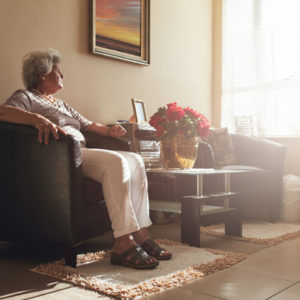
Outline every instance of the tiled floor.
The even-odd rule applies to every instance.
[[[242,252],[248,254],[248,258],[228,269],[210,275],[183,287],[169,290],[143,299],[151,300],[170,299],[174,300],[181,299],[201,299],[205,300],[222,299],[270,299],[274,300],[285,299],[300,299],[300,238],[271,247],[270,247],[222,238],[216,238],[205,236],[201,236],[202,247],[231,251]],[[59,249],[54,247],[45,247],[29,245],[17,245],[0,243],[0,299],[108,299],[93,292],[84,290],[29,271],[31,267],[48,260],[57,259],[59,255]],[[171,224],[152,226],[151,230],[153,237],[166,237],[177,242],[180,238],[180,224],[176,222]],[[101,248],[111,247],[111,234],[107,236],[89,241],[82,246],[82,250],[87,249],[92,251]]]

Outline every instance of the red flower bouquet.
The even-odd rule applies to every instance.
[[[156,129],[157,138],[160,140],[172,139],[176,136],[180,136],[188,138],[199,137],[205,138],[207,135],[210,127],[208,119],[202,114],[196,111],[189,107],[183,108],[178,106],[176,102],[167,104],[167,107],[160,107],[156,113],[151,116],[149,124]]]

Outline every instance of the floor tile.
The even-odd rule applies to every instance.
[[[233,299],[254,300],[265,299],[271,296],[294,283],[292,282],[272,277],[268,277],[255,272],[250,272],[243,270],[230,268],[230,269],[212,274],[203,279],[185,286],[183,288],[207,294],[226,299]],[[256,298],[252,298],[254,294]]]
[[[283,256],[278,255],[274,256],[263,253],[258,253],[250,256],[244,261],[232,267],[232,269],[240,269],[259,274],[263,275],[267,277],[274,277],[291,281],[296,281],[300,280],[300,260]]]
[[[54,300],[61,299],[84,300],[90,300],[94,299],[101,300],[112,300],[113,298],[104,295],[100,295],[92,291],[76,287],[68,283],[56,282],[56,283],[47,287],[42,290],[34,290],[28,289],[20,290],[17,292],[9,294],[4,294],[0,293],[0,299],[9,299],[16,300],[33,299]]]
[[[300,283],[297,283],[284,290],[270,298],[268,299],[273,300],[299,300],[300,296]]]
[[[270,247],[266,250],[255,253],[252,257],[254,258],[264,256],[281,256],[289,258],[292,258],[296,260],[300,260],[300,250],[299,252],[300,246],[300,238],[297,238],[297,239],[284,242],[274,246]]]
[[[171,289],[171,290],[160,293],[158,293],[148,297],[142,298],[144,300],[163,300],[161,299],[168,300],[166,299],[173,300],[218,300],[223,298],[221,298],[212,296],[194,291],[182,289],[183,288],[177,288],[175,289]]]

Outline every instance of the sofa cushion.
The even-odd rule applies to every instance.
[[[208,136],[205,141],[211,146],[214,155],[216,167],[217,166],[231,165],[236,163],[236,160],[234,148],[232,141],[227,128],[210,128]]]
[[[240,188],[247,187],[251,188],[256,187],[269,187],[274,181],[273,175],[271,171],[257,167],[245,165],[227,165],[229,166],[224,166],[219,169],[244,170],[251,171],[249,172],[233,174],[231,176],[231,185],[232,191],[239,191]]]

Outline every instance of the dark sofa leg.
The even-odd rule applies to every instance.
[[[280,210],[275,208],[270,208],[267,213],[268,213],[268,221],[272,223],[273,223],[279,220],[280,218]]]
[[[240,213],[238,210],[231,214],[225,221],[225,233],[226,235],[242,237],[242,218]]]
[[[76,268],[76,264],[77,252],[76,246],[71,245],[67,245],[65,248],[65,264],[70,266]]]

